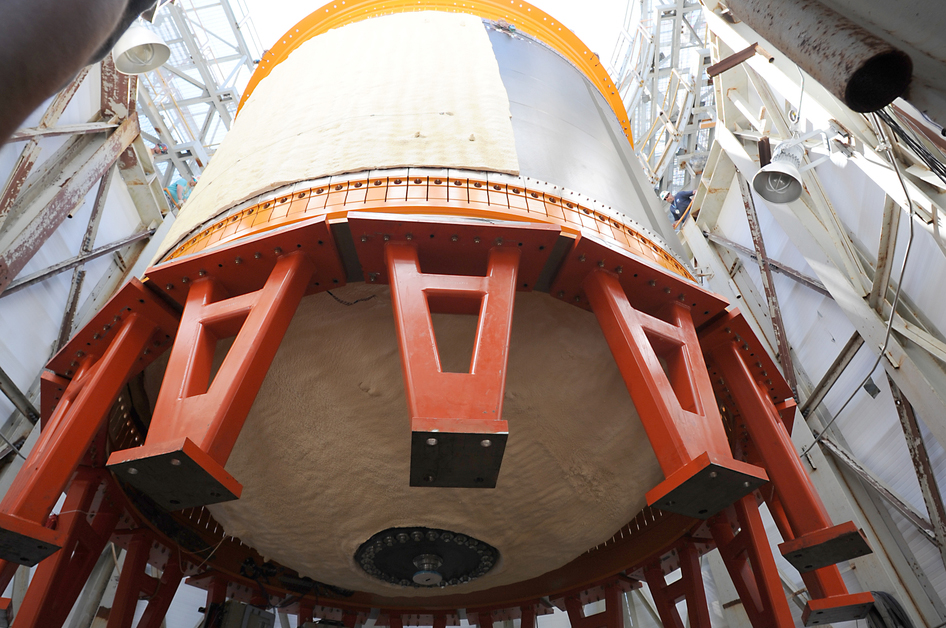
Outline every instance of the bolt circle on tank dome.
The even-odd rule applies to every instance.
[[[416,527],[412,528],[394,528],[378,532],[362,544],[355,553],[354,560],[368,576],[393,584],[421,588],[445,587],[466,583],[485,575],[495,566],[499,558],[499,551],[489,544],[464,534],[438,529]]]

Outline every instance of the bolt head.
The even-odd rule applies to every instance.
[[[429,446],[436,446],[438,442],[437,438],[435,438],[431,437],[426,440],[426,444]]]
[[[181,464],[181,460],[177,458],[172,458],[169,463],[173,466],[180,466]]]
[[[138,470],[137,468],[131,467],[132,468],[128,468],[128,474],[131,475],[137,475],[139,471]]]
[[[492,443],[490,439],[485,439],[481,440],[480,445],[485,448],[491,447]]]

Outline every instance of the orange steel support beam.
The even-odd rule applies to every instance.
[[[496,248],[490,250],[487,275],[483,277],[427,274],[421,272],[416,249],[411,244],[390,242],[384,247],[392,292],[392,301],[401,355],[412,429],[411,486],[495,487],[508,433],[507,423],[501,419],[503,395],[517,273],[520,255],[518,249]],[[466,314],[480,314],[470,373],[442,372],[430,312]]]
[[[755,496],[747,495],[709,521],[710,530],[752,625],[756,627],[791,628],[794,623],[788,603],[783,593],[777,567],[768,544]]]
[[[116,526],[121,515],[118,496],[110,496],[108,492],[118,490],[104,470],[80,467],[69,488],[58,523],[58,530],[63,538],[61,550],[39,564],[15,619],[17,628],[46,628],[63,624]],[[107,492],[93,511],[93,503],[103,484]],[[95,512],[90,523],[87,518],[89,511]]]
[[[298,623],[302,624],[313,621],[314,617],[314,603],[310,600],[304,598],[299,602],[298,619]],[[394,624],[395,619],[400,620],[400,616],[391,615],[389,621],[392,623],[389,623],[390,628],[399,628],[401,627]]]
[[[142,591],[154,588],[154,579],[145,573],[146,566],[150,555],[152,539],[149,533],[142,531],[133,536],[129,542],[116,591],[114,597],[114,601],[108,616],[107,628],[131,628],[139,597]]]
[[[712,360],[720,370],[752,440],[753,445],[758,452],[771,476],[780,507],[775,518],[786,541],[833,527],[832,522],[811,481],[804,469],[787,432],[780,420],[778,410],[763,384],[756,382],[746,361],[746,352],[730,339],[707,348]],[[865,616],[873,600],[869,593],[849,594],[836,565],[801,574],[813,599],[805,610],[806,621],[814,605],[818,607],[822,622],[851,620]]]
[[[172,552],[170,557],[158,582],[156,591],[150,598],[143,614],[135,628],[160,628],[183,577],[183,571],[179,561],[179,554]]]
[[[762,469],[733,459],[688,307],[683,303],[672,301],[665,306],[658,319],[633,308],[615,273],[599,269],[589,274],[584,282],[584,288],[639,414],[666,480],[647,493],[648,504],[689,516],[706,519],[764,483],[768,478]]]
[[[228,584],[227,580],[221,577],[213,576],[207,588],[207,596],[206,600],[204,628],[221,628],[223,617],[227,595]]]
[[[536,612],[534,604],[528,604],[526,605],[520,606],[521,618],[521,623],[520,628],[535,628],[536,624]]]
[[[578,595],[567,597],[565,603],[571,628],[623,628],[623,611],[621,601],[621,590],[617,584],[613,583],[605,586],[605,610],[586,616],[583,611],[583,605]],[[534,611],[532,616],[534,621]]]
[[[221,286],[212,278],[200,279],[192,283],[144,446],[113,453],[107,465],[121,478],[147,494],[161,506],[172,511],[239,498],[242,486],[223,469],[314,269],[312,262],[303,252],[292,252],[279,259],[264,287],[257,291],[228,298]],[[212,364],[217,341],[235,336],[235,340],[211,384]]]
[[[685,599],[690,628],[711,628],[709,613],[700,565],[700,553],[690,542],[683,542],[677,549],[682,578],[668,585],[661,569],[659,561],[645,568],[644,573],[662,623],[665,628],[685,628],[676,606],[677,602]]]
[[[8,561],[32,566],[61,547],[56,534],[43,527],[46,520],[105,420],[106,414],[113,404],[135,363],[142,354],[156,327],[152,321],[136,313],[126,316],[102,357],[97,360],[92,356],[85,357],[23,467],[0,503],[0,557]],[[7,568],[0,572],[0,585],[6,586]]]

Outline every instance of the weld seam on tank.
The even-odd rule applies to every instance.
[[[734,16],[747,24],[854,111],[863,113],[877,110],[889,104],[906,91],[912,76],[912,60],[908,55],[816,0],[727,0],[726,4]]]

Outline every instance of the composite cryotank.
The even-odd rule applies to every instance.
[[[639,170],[628,138],[605,93],[571,59],[507,21],[488,20],[468,13],[425,10],[378,15],[328,30],[262,62],[266,76],[250,87],[237,119],[165,241],[165,260],[180,260],[324,215],[341,263],[330,272],[316,260],[317,293],[302,298],[225,467],[244,486],[240,499],[209,508],[226,532],[303,575],[344,588],[389,596],[445,596],[515,584],[553,571],[610,538],[646,506],[644,493],[662,479],[660,468],[594,314],[576,305],[574,291],[552,290],[556,272],[577,239],[586,237],[627,249],[685,281],[690,275],[659,234],[667,223]],[[472,477],[472,487],[442,486],[438,472],[411,483],[411,426],[388,270],[380,253],[386,241],[416,242],[421,273],[486,275],[490,249],[509,250],[519,257],[503,394],[489,409],[508,423],[508,441],[479,449],[492,452],[504,446],[501,465],[492,475]],[[482,542],[496,553],[494,565],[426,586],[359,562],[362,545],[389,529],[409,534],[420,529],[440,530]],[[470,372],[479,319],[494,315],[477,295],[434,311],[431,318],[440,370],[460,376]],[[150,399],[156,399],[164,372],[158,362],[145,375]],[[306,38],[306,21],[282,39]],[[594,66],[591,50],[579,52]]]

